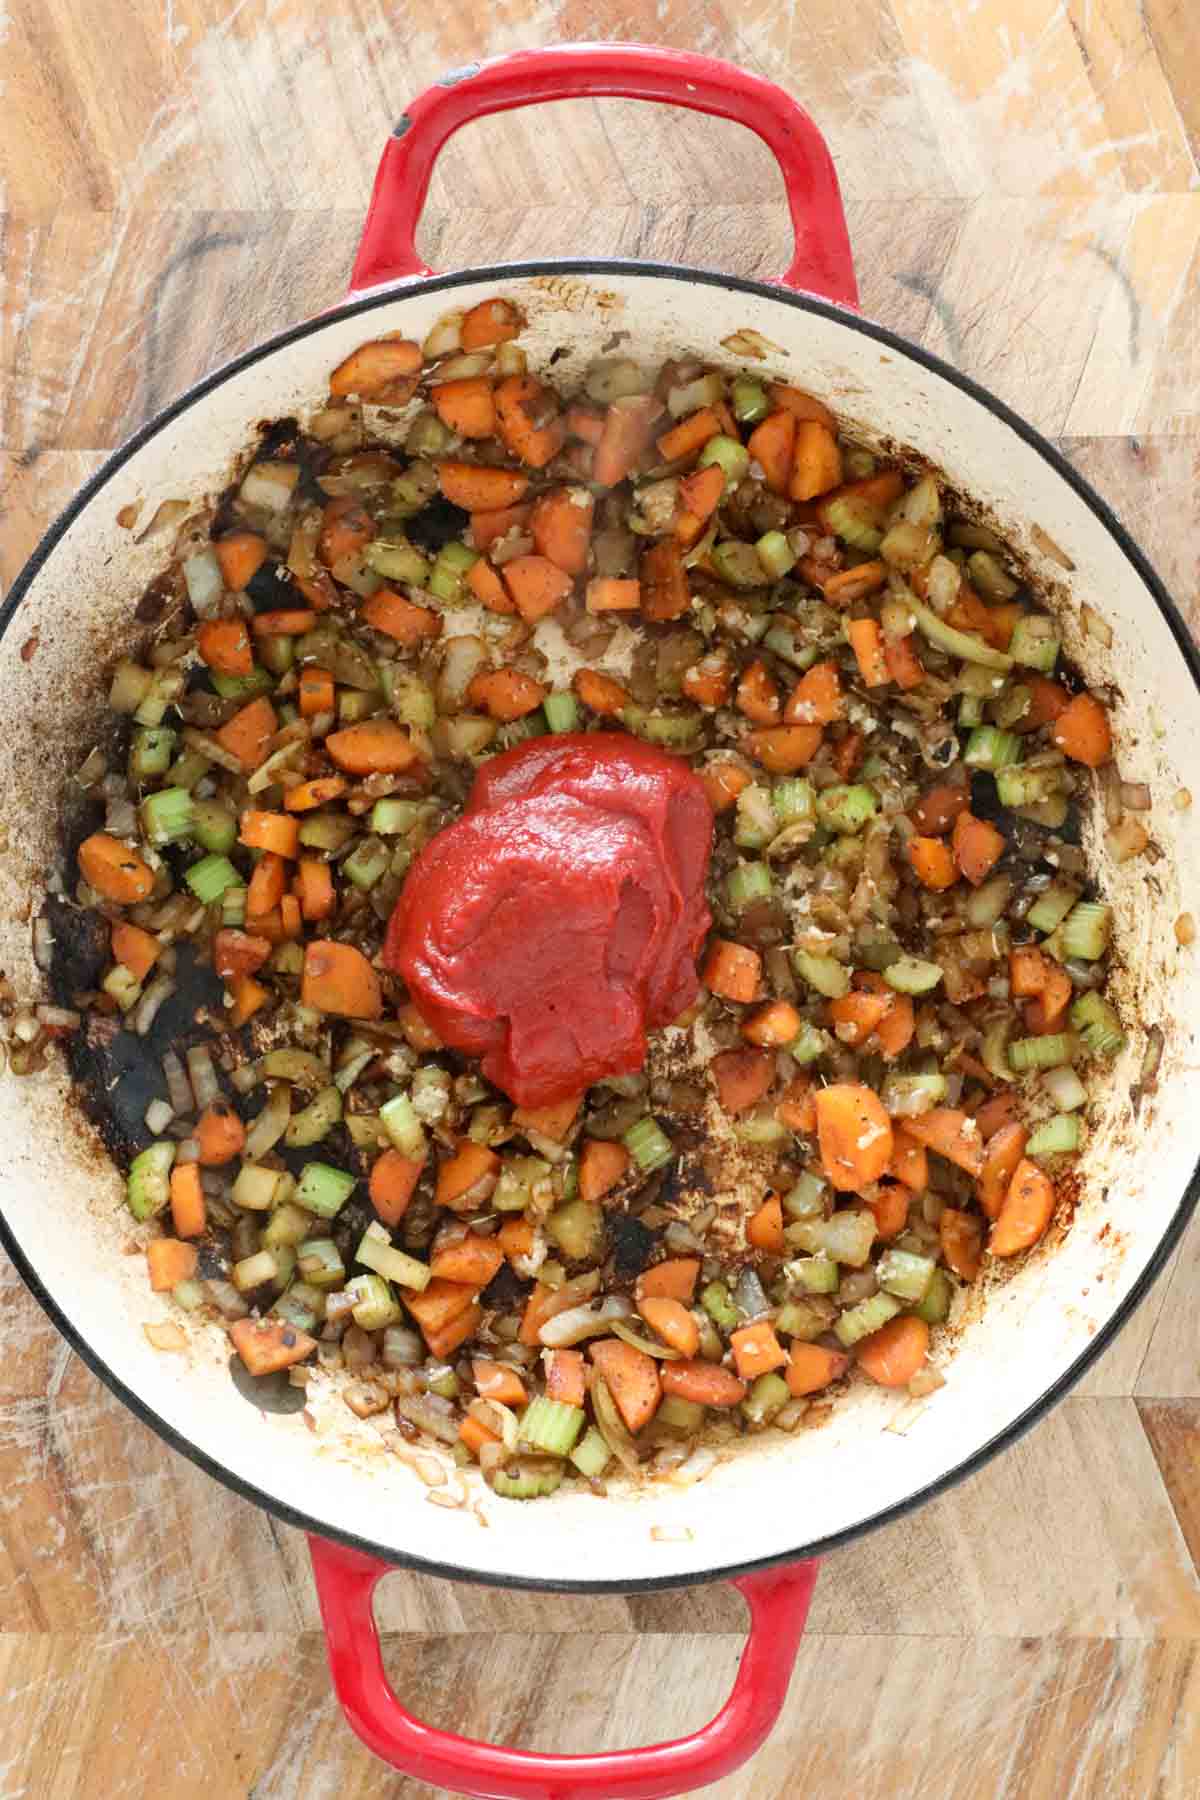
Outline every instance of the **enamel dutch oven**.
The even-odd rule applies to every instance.
[[[141,1328],[168,1308],[147,1290],[143,1260],[122,1253],[129,1237],[118,1177],[72,1112],[61,1073],[0,1083],[3,1241],[31,1289],[77,1352],[140,1418],[217,1479],[308,1532],[336,1687],[354,1730],[393,1766],[443,1789],[492,1796],[660,1796],[693,1790],[736,1768],[765,1738],[783,1701],[821,1551],[900,1516],[982,1464],[1039,1418],[1110,1342],[1178,1240],[1196,1198],[1196,1133],[1190,1021],[1200,1016],[1198,965],[1175,945],[1171,922],[1200,886],[1197,840],[1170,800],[1200,764],[1197,656],[1174,604],[1108,508],[1040,435],[973,382],[861,315],[834,168],[812,120],[777,87],[714,60],[647,46],[583,45],[528,52],[458,71],[422,96],[401,120],[383,156],[347,302],[260,345],[179,397],[112,457],[47,533],[0,613],[0,785],[11,851],[0,863],[0,964],[24,993],[37,992],[28,925],[55,854],[54,794],[83,757],[104,704],[105,673],[132,628],[131,607],[162,556],[157,542],[136,545],[118,517],[136,502],[143,521],[167,498],[211,495],[258,422],[319,404],[329,371],[362,340],[393,331],[420,341],[443,312],[501,292],[522,306],[533,367],[564,345],[568,370],[582,370],[617,330],[625,348],[653,363],[682,351],[728,363],[722,340],[749,329],[769,341],[769,371],[821,394],[871,439],[916,447],[989,517],[1058,597],[1069,652],[1091,681],[1114,689],[1121,775],[1151,784],[1159,859],[1114,867],[1102,857],[1097,820],[1083,827],[1116,913],[1117,991],[1133,1028],[1094,1117],[1071,1225],[972,1302],[952,1332],[943,1388],[922,1404],[856,1386],[823,1429],[747,1440],[698,1485],[592,1495],[569,1491],[526,1505],[475,1495],[487,1515],[432,1504],[416,1475],[335,1400],[310,1431],[298,1416],[263,1416],[232,1385],[223,1330],[193,1325],[186,1356],[156,1352]],[[471,119],[529,103],[603,94],[670,103],[741,122],[767,141],[784,172],[795,235],[794,260],[778,285],[649,263],[564,260],[431,276],[413,240],[433,161],[449,135]],[[430,1729],[409,1715],[386,1681],[370,1605],[374,1584],[395,1564],[501,1586],[607,1593],[732,1578],[749,1601],[751,1633],[730,1700],[696,1736],[629,1752],[566,1758],[503,1750]],[[1162,1062],[1152,1091],[1136,1092],[1149,1024],[1163,1029]],[[1108,622],[1111,644],[1083,624],[1085,600]]]

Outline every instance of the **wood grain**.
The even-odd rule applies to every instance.
[[[1180,0],[813,0],[802,9],[762,0],[511,0],[478,16],[415,0],[11,0],[0,57],[6,116],[0,138],[0,583],[8,585],[51,517],[115,444],[181,387],[263,335],[336,299],[344,286],[379,148],[406,100],[449,65],[553,38],[633,37],[725,54],[785,83],[814,110],[837,157],[866,310],[977,376],[1054,438],[1139,537],[1195,628],[1200,619],[1200,14]],[[711,1790],[721,1800],[928,1800],[1184,1799],[1200,1789],[1200,1351],[1195,1324],[1200,1222],[1130,1326],[1070,1399],[1004,1458],[916,1515],[828,1559],[780,1728],[749,1768]],[[414,1800],[433,1791],[387,1773],[352,1738],[331,1696],[303,1541],[172,1455],[81,1368],[8,1270],[1,1273],[0,1428],[0,1795],[99,1800],[169,1794],[172,1800]],[[769,276],[786,265],[790,226],[780,181],[763,146],[739,128],[623,102],[574,103],[480,123],[451,142],[436,171],[419,241],[434,267],[559,254],[648,256]],[[434,1722],[535,1747],[581,1750],[669,1735],[699,1725],[726,1693],[739,1655],[744,1607],[729,1587],[625,1599],[538,1598],[396,1573],[379,1591],[388,1665],[401,1691]]]

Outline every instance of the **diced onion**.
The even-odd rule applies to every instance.
[[[270,1087],[266,1104],[248,1128],[242,1155],[245,1161],[255,1162],[271,1150],[284,1134],[290,1119],[291,1109],[291,1090],[287,1083],[279,1082]]]
[[[134,1032],[138,1035],[147,1035],[160,1008],[175,991],[175,982],[171,976],[165,974],[156,977],[144,991],[133,1012],[131,1022]]]
[[[214,616],[223,592],[223,578],[214,550],[207,549],[185,560],[183,567],[183,574],[192,608],[199,618],[209,618]]]
[[[1174,930],[1177,941],[1183,947],[1189,946],[1195,941],[1196,929],[1194,917],[1190,912],[1184,912],[1178,916],[1175,922]]]
[[[175,1115],[169,1102],[160,1098],[150,1102],[145,1111],[144,1119],[147,1130],[155,1137],[160,1136]]]
[[[51,966],[54,944],[53,932],[48,919],[43,914],[39,914],[34,921],[32,944],[35,964],[43,972],[48,972]]]
[[[220,1088],[210,1050],[206,1044],[190,1047],[186,1054],[187,1069],[196,1107],[201,1110],[212,1104],[220,1096]]]
[[[1081,614],[1085,629],[1089,635],[1093,637],[1106,647],[1110,647],[1113,640],[1112,629],[1104,619],[1085,601],[1081,606]]]
[[[268,461],[254,465],[249,471],[241,484],[240,497],[245,504],[271,512],[283,512],[290,502],[300,474],[298,464]]]
[[[186,1350],[188,1343],[187,1335],[179,1325],[169,1321],[160,1323],[147,1323],[142,1326],[144,1335],[153,1348],[163,1352],[179,1353]]]
[[[173,1051],[166,1053],[162,1060],[162,1068],[168,1096],[174,1113],[181,1116],[190,1115],[196,1107],[191,1087],[178,1056]]]
[[[1122,803],[1128,809],[1137,813],[1151,810],[1152,801],[1150,789],[1147,784],[1122,781],[1120,789]]]

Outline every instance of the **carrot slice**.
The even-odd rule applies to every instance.
[[[434,1278],[450,1280],[480,1289],[488,1285],[504,1261],[503,1249],[495,1238],[469,1232],[462,1239],[435,1251],[430,1260],[430,1267]]]
[[[689,1304],[692,1300],[701,1265],[699,1258],[673,1258],[657,1264],[644,1271],[638,1279],[636,1292],[640,1298],[665,1297]]]
[[[394,1148],[384,1152],[372,1165],[368,1187],[369,1197],[376,1213],[383,1222],[392,1227],[398,1225],[408,1209],[425,1164],[425,1157],[407,1158]]]
[[[879,624],[875,619],[865,618],[850,621],[845,625],[846,635],[854,651],[864,683],[868,688],[886,684],[890,678],[883,647],[883,634]]]
[[[979,819],[968,810],[963,810],[955,821],[951,842],[954,856],[960,871],[973,886],[980,886],[1007,848],[1007,841],[1002,833],[989,822]]]
[[[362,344],[341,362],[330,375],[330,394],[339,397],[353,394],[363,399],[400,399],[400,390],[409,388],[408,378],[414,376],[421,368],[423,359],[420,345],[412,341],[398,338],[385,338]]]
[[[505,588],[498,572],[481,554],[470,567],[466,576],[467,585],[478,600],[489,610],[497,614],[512,615],[517,611]]]
[[[198,1163],[178,1164],[172,1169],[170,1179],[170,1200],[173,1224],[178,1238],[200,1237],[206,1228],[206,1203]]]
[[[346,793],[348,784],[342,777],[325,777],[299,783],[287,790],[284,797],[284,806],[288,811],[297,812],[311,810],[337,799]]]
[[[794,456],[796,429],[796,417],[790,409],[782,408],[766,416],[750,435],[747,446],[751,459],[762,468],[765,483],[769,490],[778,495],[786,495],[790,483]]]
[[[441,382],[431,389],[430,396],[437,415],[450,430],[467,439],[481,439],[491,437],[496,432],[497,414],[491,381],[484,375]]]
[[[228,1101],[216,1100],[201,1113],[192,1133],[199,1147],[198,1162],[205,1167],[215,1167],[224,1165],[240,1154],[246,1138],[245,1126]]]
[[[924,886],[935,891],[941,891],[953,886],[958,879],[958,871],[952,851],[940,838],[920,836],[915,836],[910,841],[908,849],[910,861],[915,873]]]
[[[482,1398],[494,1400],[510,1406],[525,1406],[528,1398],[525,1385],[516,1369],[511,1366],[480,1358],[472,1360],[472,1372],[477,1392]]]
[[[805,1076],[797,1076],[787,1085],[776,1106],[776,1115],[789,1130],[802,1135],[814,1135],[816,1131],[816,1116],[814,1090],[811,1080]]]
[[[811,500],[841,484],[843,477],[842,456],[834,433],[828,424],[814,418],[803,418],[797,423],[789,491],[790,497],[797,501]]]
[[[274,1373],[305,1360],[316,1348],[316,1340],[286,1321],[248,1317],[235,1321],[228,1329],[228,1335],[245,1366],[252,1375],[259,1376]]]
[[[546,697],[547,689],[532,677],[518,670],[502,669],[481,673],[473,678],[466,691],[466,699],[469,705],[482,710],[498,721],[511,722],[536,710]]]
[[[630,695],[620,683],[600,671],[581,669],[576,672],[572,680],[572,688],[583,704],[592,711],[606,717],[618,717],[630,703]]]
[[[800,1397],[820,1391],[842,1376],[848,1367],[849,1360],[844,1354],[813,1343],[797,1341],[791,1345],[785,1377],[790,1394]]]
[[[870,992],[853,991],[833,1000],[829,1003],[829,1013],[837,1039],[852,1048],[860,1047],[871,1037],[889,1011],[888,996]]]
[[[662,1396],[659,1367],[654,1358],[618,1338],[593,1340],[589,1346],[590,1357],[606,1384],[628,1430],[635,1434],[647,1424],[658,1409]]]
[[[1035,1035],[1057,1031],[1063,1022],[1073,993],[1070,977],[1061,966],[1053,962],[1048,962],[1044,988],[1027,1009],[1026,1016]]]
[[[497,542],[514,530],[521,530],[531,522],[532,504],[525,503],[471,511],[470,539],[473,547],[481,552],[486,552]]]
[[[867,1198],[866,1203],[875,1220],[877,1235],[883,1241],[891,1241],[906,1228],[911,1201],[910,1191],[899,1182],[885,1181],[879,1183],[873,1196]]]
[[[559,453],[565,438],[565,423],[557,414],[558,399],[555,391],[530,374],[510,376],[500,383],[495,393],[496,428],[501,439],[512,454],[530,467],[542,468]]]
[[[928,1187],[928,1158],[925,1146],[917,1141],[909,1132],[903,1121],[895,1121],[893,1155],[888,1172],[912,1192],[922,1192]]]
[[[959,815],[970,806],[969,788],[962,782],[940,783],[927,790],[913,808],[911,816],[919,832],[927,836],[941,836],[950,831]]]
[[[729,695],[733,672],[731,660],[724,651],[710,652],[685,671],[681,679],[681,688],[685,697],[704,707],[713,708],[725,705]]]
[[[639,580],[626,578],[596,578],[589,581],[586,592],[586,609],[592,613],[615,611],[637,611],[641,602],[641,586]]]
[[[802,1027],[801,1015],[790,1002],[778,1000],[761,1007],[743,1023],[742,1034],[750,1043],[769,1048],[781,1048],[793,1042]]]
[[[321,528],[318,540],[318,555],[328,569],[347,559],[360,555],[375,534],[374,522],[358,500],[351,496],[339,496],[329,501],[323,511]]]
[[[499,1172],[500,1158],[487,1146],[463,1139],[453,1155],[442,1162],[438,1169],[435,1195],[437,1204],[455,1210],[465,1201],[470,1207],[476,1203],[475,1191],[490,1183],[488,1194],[494,1189]]]
[[[735,805],[737,797],[751,782],[751,775],[738,764],[730,761],[720,761],[709,765],[700,771],[700,777],[713,811],[718,814],[726,811]]]
[[[627,476],[651,441],[653,426],[662,411],[661,403],[651,396],[630,396],[615,400],[607,407],[602,434],[595,448],[592,477],[599,486],[614,487]]]
[[[594,511],[594,500],[587,488],[576,486],[556,489],[542,496],[535,505],[531,516],[530,527],[537,552],[571,576],[582,575],[586,571]]]
[[[383,1009],[382,992],[377,974],[365,955],[351,945],[316,939],[306,945],[301,987],[301,1002],[317,1011],[348,1017],[375,1019],[381,1016]]]
[[[1044,1235],[1052,1217],[1056,1200],[1055,1188],[1046,1173],[1030,1160],[1022,1160],[1018,1165],[989,1237],[988,1248],[991,1254],[1004,1257],[1017,1254],[1031,1247]]]
[[[803,675],[787,700],[783,716],[785,723],[825,725],[840,720],[844,713],[841,683],[836,666],[830,662],[821,662],[814,665]]]
[[[775,1059],[769,1052],[747,1047],[720,1052],[708,1065],[717,1086],[719,1101],[726,1112],[737,1114],[756,1104],[768,1091],[775,1074]]]
[[[994,1221],[999,1217],[1004,1201],[1024,1154],[1028,1133],[1020,1122],[1013,1120],[1000,1126],[988,1140],[977,1184],[977,1192],[980,1204],[987,1217]]]
[[[348,773],[359,776],[400,773],[421,760],[407,730],[393,721],[385,719],[368,719],[331,734],[325,740],[326,750],[336,765]]]
[[[887,1060],[892,1060],[903,1052],[911,1042],[915,1033],[915,1012],[911,998],[905,995],[897,994],[890,998],[888,1008],[876,1028],[876,1040],[881,1052]]]
[[[129,970],[138,981],[143,980],[160,956],[163,947],[153,934],[124,921],[115,921],[112,926],[111,945],[114,960]]]
[[[240,976],[233,979],[230,990],[233,1003],[229,1017],[230,1023],[234,1029],[239,1029],[269,1001],[271,995],[266,987],[248,976]]]
[[[1051,742],[1070,758],[1092,768],[1098,767],[1110,760],[1112,752],[1112,735],[1107,711],[1091,694],[1082,693],[1075,696],[1054,722],[1051,732]]]
[[[594,448],[599,442],[603,434],[604,424],[604,415],[601,410],[583,405],[574,405],[568,408],[566,415],[566,423],[568,434]]]
[[[247,676],[253,671],[253,655],[244,620],[239,619],[229,620],[206,620],[198,627],[196,636],[197,650],[202,660],[207,666],[230,676]]]
[[[644,617],[651,621],[663,623],[682,617],[690,608],[690,592],[681,546],[673,538],[665,538],[642,553],[639,569]]]
[[[487,513],[513,507],[524,498],[529,486],[529,477],[520,471],[446,459],[438,465],[439,486],[446,499],[472,513]],[[483,548],[476,537],[476,548]]]
[[[1027,944],[1012,947],[1009,957],[1009,978],[1011,994],[1019,999],[1039,995],[1045,988],[1049,973],[1048,959],[1036,945]]]
[[[77,854],[80,871],[85,881],[105,898],[119,904],[135,904],[148,898],[154,889],[155,881],[154,873],[138,853],[110,834],[99,832],[92,834],[81,843]]]
[[[259,696],[237,712],[231,719],[214,734],[217,742],[240,761],[244,771],[251,772],[259,767],[266,756],[268,743],[278,729],[278,719],[270,701],[263,696]]]
[[[441,1360],[447,1360],[460,1346],[474,1335],[483,1317],[482,1307],[473,1300],[467,1308],[439,1329],[423,1330],[426,1344],[431,1355]]]
[[[797,724],[761,728],[750,732],[745,739],[746,749],[767,769],[775,773],[790,773],[806,767],[820,749],[824,734],[821,726]]]
[[[826,575],[821,584],[825,599],[831,604],[844,607],[877,591],[886,583],[887,567],[881,562],[868,562]],[[885,671],[883,681],[891,678]],[[883,666],[886,671],[886,658],[883,658]]]
[[[332,713],[335,709],[335,686],[332,672],[309,664],[301,670],[298,683],[298,700],[301,717],[311,718],[323,713]]]
[[[586,1399],[586,1367],[583,1352],[567,1349],[550,1350],[545,1357],[546,1396],[563,1404],[583,1407]]]
[[[267,850],[261,857],[252,874],[246,895],[245,910],[248,922],[272,912],[278,907],[286,888],[287,874],[284,858]]]
[[[975,1117],[985,1143],[989,1142],[1003,1126],[1016,1121],[1016,1097],[1010,1089],[1005,1089],[982,1102],[975,1110]]]
[[[295,859],[299,845],[299,822],[285,813],[248,810],[241,813],[239,841],[249,847],[271,852],[282,858]],[[267,907],[255,910],[271,910]]]
[[[699,1404],[724,1409],[738,1405],[746,1396],[747,1384],[721,1365],[698,1360],[683,1360],[664,1363],[661,1373],[662,1392]]]
[[[711,408],[703,408],[684,419],[657,439],[657,448],[664,462],[670,462],[694,455],[712,438],[720,434],[721,426],[716,414]]]
[[[501,1439],[473,1415],[468,1414],[458,1424],[458,1437],[478,1460],[483,1445],[490,1443],[500,1443]]]
[[[703,984],[711,992],[738,1003],[747,1003],[756,999],[761,979],[762,959],[759,953],[742,945],[722,939],[713,939],[702,975]]]
[[[198,1254],[196,1246],[168,1238],[158,1238],[147,1245],[147,1258],[151,1290],[158,1292],[170,1291],[182,1281],[191,1279],[197,1266]]]
[[[1035,672],[1023,669],[1019,681],[1030,693],[1030,703],[1025,713],[1011,729],[1020,732],[1035,730],[1060,718],[1069,703],[1069,697],[1065,689],[1058,683]]]
[[[923,1365],[928,1354],[930,1331],[925,1321],[914,1315],[902,1315],[891,1320],[880,1330],[860,1342],[857,1349],[857,1364],[878,1384],[889,1387],[904,1387]]]
[[[213,547],[225,587],[234,591],[241,591],[246,587],[266,559],[269,550],[265,541],[259,534],[248,531],[237,531],[228,534],[215,542]]]
[[[335,907],[335,893],[330,866],[319,859],[306,857],[299,860],[294,883],[295,893],[299,901],[303,918],[311,922],[318,921],[330,916]]]
[[[982,1256],[982,1223],[976,1216],[956,1208],[946,1206],[939,1221],[939,1238],[943,1258],[952,1271],[966,1281],[973,1281],[979,1273]]]
[[[665,1296],[641,1295],[637,1302],[638,1310],[643,1320],[669,1348],[676,1350],[685,1357],[694,1357],[699,1349],[700,1337],[699,1327],[688,1308],[677,1299]]]
[[[737,686],[735,704],[743,714],[757,724],[767,726],[779,721],[781,714],[781,697],[778,685],[764,662],[757,658],[744,671]]]
[[[793,386],[782,383],[772,383],[769,389],[769,395],[773,404],[787,412],[797,421],[816,421],[831,429],[836,425],[835,414],[814,396]]]
[[[884,638],[883,651],[890,679],[903,690],[908,691],[921,685],[925,681],[926,672],[917,652],[915,635],[911,633],[901,638]]]
[[[252,630],[256,639],[300,635],[311,630],[316,623],[316,612],[310,609],[286,608],[257,613],[252,623]]]
[[[364,622],[372,628],[392,638],[406,648],[411,648],[425,641],[435,639],[441,634],[443,621],[441,612],[417,604],[386,587],[365,598],[361,609]]]
[[[905,1129],[912,1138],[946,1158],[973,1176],[979,1176],[983,1165],[983,1143],[977,1124],[965,1112],[952,1108],[940,1108],[905,1120]]]
[[[497,1233],[497,1238],[507,1259],[511,1262],[518,1257],[528,1257],[532,1251],[535,1239],[533,1222],[525,1217],[513,1217],[506,1220]]]
[[[471,1313],[476,1291],[472,1286],[449,1282],[444,1279],[432,1279],[420,1293],[405,1290],[403,1296],[405,1304],[418,1323],[428,1343],[431,1334],[437,1335],[453,1322]]]
[[[618,1185],[628,1170],[630,1159],[629,1152],[619,1143],[590,1138],[585,1139],[581,1150],[578,1172],[578,1196],[586,1202],[597,1202]]]
[[[752,1247],[769,1255],[783,1255],[786,1247],[783,1231],[782,1208],[779,1197],[772,1195],[751,1215],[746,1226],[747,1241]]]
[[[554,611],[572,591],[572,578],[546,557],[538,555],[516,557],[503,566],[503,578],[518,612],[527,623],[532,623]]]
[[[687,546],[699,538],[705,522],[716,509],[724,493],[725,479],[724,472],[719,465],[714,464],[698,470],[680,480],[678,492],[679,513],[676,518],[675,535]]]
[[[894,1143],[892,1126],[877,1094],[860,1083],[836,1083],[818,1091],[815,1097],[818,1139],[825,1174],[837,1191],[857,1191],[884,1175],[890,1163]]]
[[[785,1364],[788,1358],[769,1321],[763,1320],[732,1332],[730,1342],[739,1376],[749,1381]]]
[[[525,321],[514,303],[501,296],[478,303],[465,314],[460,329],[460,347],[466,353],[511,340],[518,337]]]

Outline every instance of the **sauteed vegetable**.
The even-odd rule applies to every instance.
[[[1078,844],[1078,809],[1092,783],[1103,784],[1114,858],[1154,852],[1142,820],[1149,796],[1116,776],[1107,706],[1064,661],[1059,628],[1000,539],[957,509],[932,473],[856,444],[822,400],[750,367],[715,367],[684,355],[654,370],[623,357],[530,370],[517,307],[499,297],[439,322],[423,346],[391,337],[364,344],[332,372],[327,404],[266,433],[229,491],[183,526],[175,558],[141,603],[110,685],[111,730],[79,775],[93,807],[38,933],[56,990],[32,1046],[58,1033],[127,1173],[152,1285],[192,1317],[220,1316],[249,1377],[285,1388],[338,1379],[348,1406],[479,1464],[496,1493],[525,1499],[620,1468],[704,1472],[722,1438],[819,1421],[849,1377],[925,1394],[942,1382],[929,1355],[965,1287],[1044,1238],[1085,1138],[1088,1103],[1125,1040],[1106,982],[1112,920]],[[470,1056],[446,1049],[381,953],[411,863],[458,816],[497,752],[577,735],[625,734],[685,759],[716,815],[699,1001],[651,1036],[646,1065],[537,1108],[515,1106]]]

